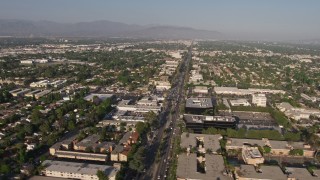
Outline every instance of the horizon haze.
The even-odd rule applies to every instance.
[[[316,22],[320,14],[317,7],[320,7],[320,1],[311,0],[307,3],[297,0],[285,0],[279,1],[275,0],[263,1],[246,0],[240,1],[231,0],[229,1],[211,1],[207,0],[195,1],[164,1],[152,2],[144,0],[136,1],[110,1],[110,2],[99,0],[95,1],[75,0],[64,1],[60,0],[51,1],[31,0],[27,3],[19,0],[1,2],[0,13],[1,19],[12,19],[38,21],[51,21],[61,23],[68,23],[91,22],[104,20],[123,23],[131,25],[135,25],[152,27],[157,26],[164,26],[185,27],[210,31],[216,31],[224,34],[229,39],[246,39],[275,40],[305,40],[320,39],[320,23]]]

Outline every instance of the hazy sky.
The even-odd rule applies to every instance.
[[[24,0],[1,0],[0,5],[0,19],[50,20],[60,22],[78,22],[83,21],[106,20],[121,22],[132,24],[151,25],[168,25],[185,26],[202,29],[211,30],[216,30],[221,32],[245,34],[255,34],[280,35],[303,38],[320,38],[320,0],[125,0]]]

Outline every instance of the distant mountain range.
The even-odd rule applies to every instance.
[[[143,38],[155,38],[196,39],[219,39],[223,36],[222,33],[216,31],[212,31],[195,29],[187,27],[165,26],[153,26],[131,25],[123,23],[108,21],[78,22],[80,23],[60,23],[49,21],[39,21],[17,20],[12,20],[0,19],[0,36],[6,36],[27,37],[31,36],[36,37],[120,37]]]

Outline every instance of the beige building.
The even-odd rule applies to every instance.
[[[278,166],[262,166],[259,168],[255,168],[254,166],[250,165],[241,165],[239,169],[238,167],[235,171],[235,176],[236,180],[287,180],[287,177]]]
[[[98,176],[96,175],[98,170],[102,171],[103,172],[108,176],[109,180],[115,180],[117,172],[120,170],[116,168],[111,166],[104,165],[100,165],[84,163],[67,162],[63,161],[57,161],[47,160],[42,163],[42,166],[45,168],[42,170],[42,174],[46,176],[62,178],[70,179],[91,180],[99,180]]]
[[[242,157],[245,163],[251,165],[257,166],[259,164],[263,164],[264,162],[264,158],[261,153],[257,147],[252,147],[244,146],[242,149]]]
[[[193,90],[194,93],[204,94],[208,94],[209,90],[208,92],[208,87],[204,86],[195,86]]]
[[[267,99],[265,95],[266,94],[252,94],[252,103],[256,105],[257,106],[262,107],[266,107],[267,103]]]
[[[290,151],[295,149],[297,150],[298,149],[303,150],[303,156],[308,157],[313,157],[315,153],[315,151],[310,145],[306,144],[303,142],[298,142],[278,141],[265,139],[265,138],[261,140],[257,139],[243,139],[231,138],[227,140],[226,149],[227,150],[234,149],[238,150],[243,148],[244,145],[257,146],[264,147],[262,146],[267,146],[271,148],[271,150],[270,154],[275,155],[279,155],[286,156],[290,155]]]

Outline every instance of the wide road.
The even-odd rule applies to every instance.
[[[177,92],[176,96],[173,97],[173,104],[174,104],[172,108],[173,112],[171,118],[170,129],[172,129],[169,133],[165,143],[166,145],[164,149],[164,155],[161,159],[157,175],[158,180],[159,179],[165,179],[168,175],[168,169],[169,169],[172,152],[173,150],[172,145],[176,137],[176,136],[180,136],[180,131],[177,127],[177,122],[180,117],[180,107],[181,103],[183,103],[185,93],[184,90],[184,83],[186,76],[187,73],[189,73],[189,67],[192,56],[192,52],[191,51],[192,47],[190,47],[188,51],[188,53],[183,62],[181,67],[182,67],[181,71],[180,76],[178,79],[177,88]]]
[[[170,90],[167,96],[165,105],[162,112],[159,116],[160,122],[160,128],[156,132],[155,136],[153,140],[147,148],[146,161],[146,169],[145,173],[140,174],[136,179],[142,179],[146,180],[155,179],[165,179],[166,173],[169,166],[169,159],[171,152],[171,143],[174,138],[178,133],[175,133],[177,119],[179,119],[179,108],[181,103],[184,98],[184,81],[189,68],[190,61],[192,56],[191,47],[189,47],[188,52],[186,57],[185,55],[178,70],[177,74]],[[160,151],[160,160],[158,161],[156,160],[157,152],[160,146],[160,142],[162,145]]]
[[[156,136],[153,141],[147,149],[147,160],[146,164],[147,168],[145,173],[138,178],[139,179],[149,180],[150,179],[166,179],[167,173],[170,163],[170,157],[172,153],[172,143],[177,135],[180,135],[180,132],[177,128],[177,121],[180,115],[180,105],[184,99],[184,83],[186,75],[189,70],[189,66],[192,56],[191,47],[189,47],[187,55],[184,57],[174,81],[171,89],[168,94],[166,101],[165,106],[160,116],[161,126],[158,130]],[[159,147],[161,148],[160,151],[160,160],[156,162],[156,155]],[[162,145],[160,147],[160,142]]]

